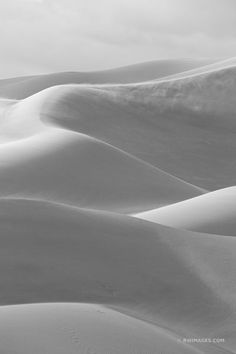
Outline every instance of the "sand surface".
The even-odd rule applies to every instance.
[[[0,354],[184,354],[190,353],[223,354],[236,353],[236,220],[236,188],[234,184],[236,173],[235,157],[236,147],[235,97],[236,91],[236,63],[235,58],[219,62],[199,60],[159,61],[94,73],[65,73],[0,80],[0,339]],[[195,338],[199,342],[186,343],[185,338]]]
[[[133,353],[131,354],[140,353],[155,354],[167,351],[184,354],[198,354],[202,352],[193,348],[189,345],[183,344],[174,336],[165,331],[147,323],[106,308],[103,306],[87,304],[56,304],[39,304],[31,305],[7,306],[0,309],[1,316],[0,323],[0,328],[1,334],[4,338],[1,344],[1,348],[6,352],[21,354],[41,353],[50,354],[56,350],[56,354],[63,354],[67,353],[74,354],[97,354],[112,353],[116,354]]]
[[[196,231],[217,234],[235,236],[236,224],[236,187],[230,187],[205,194],[191,199],[164,207],[140,213],[136,215],[137,217],[154,222],[174,227],[179,229],[180,228]]]

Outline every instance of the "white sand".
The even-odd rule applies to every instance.
[[[202,196],[197,197],[161,208],[137,214],[134,216],[150,221],[174,227],[180,229],[186,229],[196,231],[216,234],[236,236],[236,187],[231,187],[202,195]]]
[[[153,82],[135,85],[91,86],[72,85],[62,86],[44,95],[44,103],[40,113],[46,121],[51,120],[60,126],[86,134],[108,143],[188,182],[211,190],[228,186],[235,184],[236,167],[234,160],[236,122],[235,121],[235,106],[236,84],[235,59],[227,62],[214,64],[215,70],[200,70],[198,75],[189,75],[185,78],[163,82]]]

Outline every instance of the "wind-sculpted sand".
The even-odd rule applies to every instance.
[[[177,228],[181,228],[196,231],[216,234],[236,236],[236,187],[231,187],[205,194],[201,196],[197,197],[164,207],[140,213],[136,215],[139,218],[155,222]]]
[[[236,71],[233,60],[221,62],[161,61],[98,73],[67,73],[0,81],[0,236],[0,353],[7,354],[109,354],[139,354],[236,353],[236,272],[236,192],[233,186],[236,170],[234,161],[236,149],[235,130],[235,115]]]

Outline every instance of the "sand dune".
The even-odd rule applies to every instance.
[[[236,123],[234,118],[235,114],[236,74],[233,60],[222,69],[222,63],[217,65],[214,71],[183,79],[134,85],[91,86],[69,85],[50,89],[52,93],[45,95],[44,105],[41,110],[41,114],[46,121],[51,120],[63,127],[93,136],[129,153],[192,184],[211,190],[235,184],[236,167],[234,161]]]
[[[174,227],[196,231],[216,234],[236,236],[236,187],[232,187],[213,192],[178,203],[161,208],[137,214],[136,216],[143,219]]]
[[[97,72],[70,72],[26,77],[0,80],[0,96],[11,98],[20,99],[28,97],[42,90],[52,86],[75,83],[80,84],[92,84],[123,83],[131,83],[151,80],[185,71],[214,62],[214,59],[177,59],[175,60],[160,60],[132,65],[114,69]]]
[[[135,212],[183,200],[203,193],[199,189],[173,177],[127,154],[108,145],[77,133],[53,129],[44,133],[12,143],[5,144],[0,147],[1,156],[0,161],[1,170],[0,181],[0,192],[2,197],[10,196],[21,197],[35,197],[77,205],[89,208],[110,210],[122,212]]]
[[[0,341],[1,349],[6,353],[29,354],[36,353],[53,354],[51,353],[63,354],[67,353],[74,354],[102,354],[106,353],[123,354],[142,354],[146,353],[151,354],[160,354],[167,351],[182,354],[192,354],[202,353],[200,351],[180,342],[165,331],[157,327],[109,309],[103,306],[87,304],[60,304],[45,304],[10,306],[5,306],[0,308]]]
[[[172,229],[126,216],[90,211],[41,201],[25,200],[0,200],[0,282],[1,289],[0,300],[1,304],[7,304],[39,302],[87,302],[108,304],[122,311],[164,327],[184,337],[196,335],[205,337],[219,335],[227,327],[232,333],[228,340],[227,345],[233,340],[235,314],[235,272],[228,272],[235,267],[235,238],[192,233]]]
[[[228,59],[213,62],[190,70],[184,71],[164,77],[165,78],[160,78],[160,81],[165,81],[169,80],[180,79],[197,76],[203,74],[211,73],[216,71],[233,67],[236,65],[236,57]]]
[[[0,81],[0,95],[12,97],[0,98],[0,354],[56,354],[63,353],[98,354],[190,353],[223,354],[236,353],[235,329],[236,317],[236,230],[236,187],[224,188],[235,184],[236,167],[235,163],[235,123],[236,63],[232,60],[200,66],[197,61],[160,61],[97,73],[65,73],[5,80]],[[225,341],[187,346],[182,338],[221,338]],[[225,189],[206,192],[221,187]]]
[[[6,115],[1,128],[0,139],[2,136],[2,144],[0,144],[0,165],[1,169],[0,182],[0,195],[4,197],[8,196],[23,197],[33,197],[73,204],[89,208],[110,210],[124,212],[132,212],[145,210],[193,197],[203,193],[200,189],[184,182],[118,149],[112,146],[85,135],[68,130],[58,128],[41,119],[40,108],[44,103],[44,97],[48,93],[43,91],[42,98],[40,94],[16,104]]]
[[[234,162],[236,122],[235,115],[236,71],[235,66],[210,73],[178,80],[135,85],[111,86],[87,86],[69,85],[51,89],[51,93],[45,101],[41,114],[44,119],[65,128],[81,132],[93,136],[144,160],[188,182],[210,190],[231,185],[235,183],[236,166]]]

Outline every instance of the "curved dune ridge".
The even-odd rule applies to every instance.
[[[187,353],[224,354],[235,353],[236,295],[236,225],[235,221],[236,203],[235,184],[235,140],[236,126],[235,119],[236,69],[235,58],[227,61],[197,61],[185,60],[153,62],[96,73],[66,73],[10,79],[0,81],[0,117],[0,306],[0,352],[12,354],[40,353],[45,354],[75,353],[82,354],[142,354]],[[196,343],[186,344],[183,338],[223,338],[222,342]]]
[[[201,186],[202,188],[212,190],[235,184],[236,165],[234,164],[236,123],[235,117],[236,71],[235,66],[209,73],[178,80],[135,85],[92,86],[68,85],[48,89],[41,115],[44,120],[65,128],[87,134],[104,141],[125,151],[192,184]]]
[[[192,197],[202,193],[201,189],[180,180],[128,154],[123,151],[96,139],[67,129],[59,129],[52,124],[48,124],[41,119],[40,110],[47,92],[43,93],[16,104],[8,113],[3,120],[1,134],[3,142],[0,146],[0,165],[1,169],[0,182],[0,195],[4,197],[8,196],[23,197],[32,197],[63,202],[89,208],[110,210],[124,212],[133,212],[164,205]]]
[[[201,232],[216,234],[236,236],[236,187],[232,187],[220,190],[219,190],[197,197],[171,205],[137,214],[135,216],[139,218],[180,229],[181,228]]]
[[[160,78],[160,81],[164,81],[177,79],[181,79],[200,75],[209,73],[214,72],[218,70],[227,69],[236,65],[236,57],[228,59],[213,62],[209,63],[205,63],[207,64],[196,68],[185,71],[179,72],[175,74],[170,75],[163,78]]]
[[[0,303],[7,304],[41,302],[87,302],[107,304],[119,310],[152,322],[181,336],[219,337],[226,328],[233,333],[235,329],[235,272],[228,271],[235,268],[235,238],[179,231],[123,215],[80,209],[43,201],[2,199],[0,205],[0,284],[1,288]],[[227,343],[228,346],[234,338],[230,338]]]
[[[173,337],[161,329],[157,327],[99,305],[89,304],[60,304],[43,304],[12,306],[5,306],[0,309],[0,334],[1,348],[7,353],[27,354],[38,353],[51,354],[57,348],[56,354],[63,354],[67,353],[74,354],[100,354],[107,353],[122,354],[127,353],[144,354],[142,353],[155,354],[160,353],[168,351],[183,354],[195,354],[203,352],[178,341],[177,338]]]
[[[93,72],[73,72],[57,73],[19,78],[0,80],[0,96],[17,99],[22,99],[30,96],[51,86],[69,84],[106,84],[110,83],[114,84],[125,83],[130,83],[146,81],[167,76],[209,64],[216,60],[210,59],[175,59],[173,60],[160,60],[117,68],[103,71]]]

